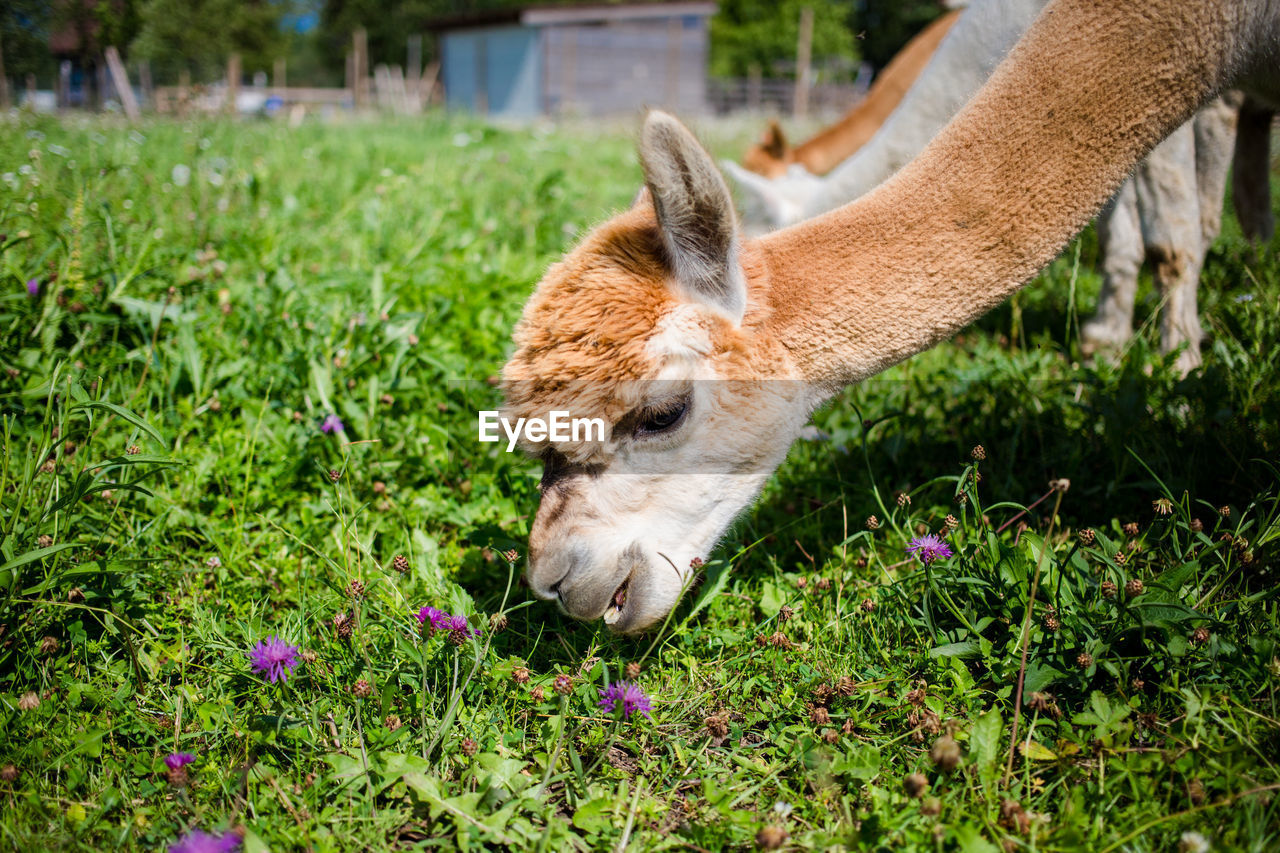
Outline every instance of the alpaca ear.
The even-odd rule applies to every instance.
[[[668,259],[679,285],[689,296],[728,315],[737,324],[745,313],[746,293],[745,277],[739,263],[736,219],[729,190],[716,165],[689,130],[669,114],[656,110],[648,112],[641,134],[639,152],[647,186],[652,197]]]
[[[652,205],[652,197],[647,185],[641,185],[633,199],[631,205],[633,209],[640,206],[648,204]]]
[[[750,171],[729,160],[722,160],[721,164],[725,172],[736,184],[742,205],[744,227],[748,236],[754,236],[798,222],[804,217],[799,200],[791,197],[799,188],[795,166],[783,178],[771,179]]]
[[[785,136],[777,120],[771,120],[761,142],[762,149],[770,156],[778,160],[783,160],[790,148]]]

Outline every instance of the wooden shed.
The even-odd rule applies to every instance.
[[[633,112],[644,105],[659,106],[690,115],[707,110],[708,24],[717,7],[715,2],[661,2],[642,4],[511,8],[435,21],[431,28],[439,34],[441,77],[448,106],[506,118],[528,118],[544,115],[597,116]]]

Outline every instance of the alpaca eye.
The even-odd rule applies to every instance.
[[[689,408],[689,403],[687,399],[677,399],[645,410],[642,414],[635,431],[636,436],[645,436],[658,434],[672,430],[682,422]]]

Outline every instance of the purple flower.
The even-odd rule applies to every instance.
[[[169,853],[232,853],[240,848],[241,840],[235,833],[229,833],[219,836],[211,835],[198,829],[194,829],[169,847]]]
[[[620,704],[624,720],[629,718],[633,713],[638,712],[651,719],[651,703],[649,698],[639,686],[624,680],[612,682],[607,688],[599,689],[600,699],[598,706],[613,714]]]
[[[918,557],[923,564],[928,565],[936,560],[948,558],[953,556],[953,552],[944,540],[934,534],[929,534],[911,540],[906,549],[907,553]]]
[[[325,433],[343,432],[345,428],[343,423],[339,417],[335,414],[331,413],[325,417],[320,427],[321,431]]]
[[[289,645],[274,635],[258,643],[250,652],[251,667],[270,682],[274,683],[287,680],[292,671],[298,664],[296,657],[299,651],[298,647]]]
[[[37,278],[32,278],[27,281],[26,286],[29,296],[33,298],[38,297],[40,290],[40,284]]]
[[[449,614],[442,610],[425,604],[416,615],[416,617],[424,628],[430,623],[430,627],[432,632],[439,630],[449,630],[451,627],[451,618]]]
[[[185,766],[194,762],[195,758],[194,754],[189,752],[181,752],[168,755],[164,760],[167,767],[171,770],[177,770]]]

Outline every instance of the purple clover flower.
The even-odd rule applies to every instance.
[[[600,699],[598,706],[604,709],[611,714],[621,707],[624,720],[629,719],[633,713],[638,712],[651,720],[651,700],[639,686],[624,680],[620,680],[609,684],[607,688],[599,689]]]
[[[341,419],[335,413],[331,413],[323,419],[320,428],[323,433],[343,432],[345,428]]]
[[[907,553],[916,557],[926,566],[939,559],[945,559],[953,556],[953,552],[945,541],[935,534],[929,534],[911,540],[906,549]]]
[[[233,853],[241,847],[241,839],[234,833],[229,833],[219,836],[206,833],[198,829],[193,829],[174,844],[169,847],[169,853]]]
[[[263,676],[271,683],[286,681],[298,663],[296,656],[299,650],[297,646],[290,645],[274,635],[258,643],[250,652],[250,658],[253,670]]]
[[[39,296],[40,288],[40,284],[37,278],[31,278],[26,283],[27,291],[30,297],[35,298]]]
[[[189,752],[179,752],[168,755],[164,760],[165,765],[171,770],[177,770],[185,766],[194,762],[195,758],[194,754]]]

